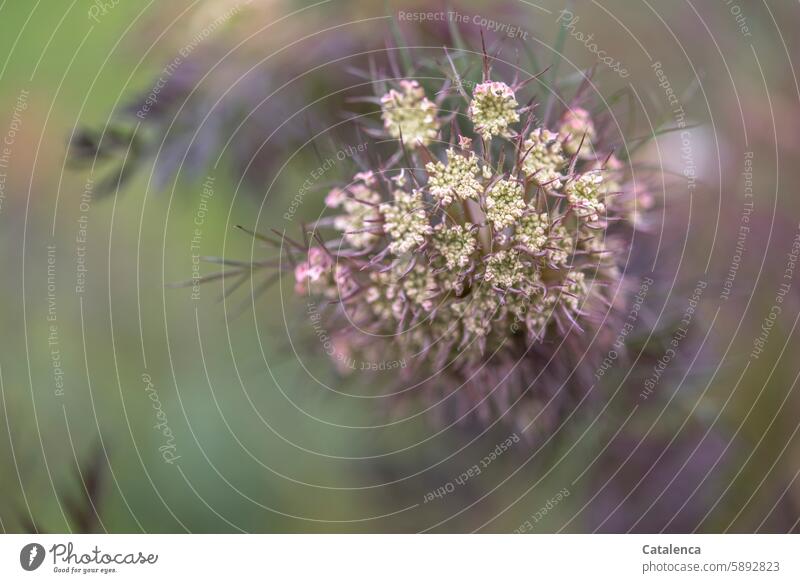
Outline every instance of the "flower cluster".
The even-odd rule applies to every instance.
[[[564,138],[563,149],[570,155],[578,154],[582,141],[585,149],[581,150],[580,155],[585,158],[591,157],[591,152],[588,151],[592,142],[596,137],[596,131],[589,112],[581,108],[570,108],[563,114],[560,129],[560,133]]]
[[[516,224],[525,212],[527,205],[524,199],[524,189],[520,183],[513,180],[501,179],[490,188],[486,194],[486,201],[485,205],[486,217],[495,229],[501,230]]]
[[[376,183],[375,179],[370,175],[363,176],[357,175],[354,179],[353,184],[346,188],[334,188],[326,198],[326,205],[332,208],[342,208],[344,212],[336,216],[334,225],[337,229],[344,232],[348,243],[356,248],[366,248],[378,241],[381,230],[379,223],[381,217],[377,208],[381,200],[380,194],[374,190]]]
[[[468,156],[460,155],[452,148],[447,151],[447,163],[440,161],[427,163],[426,167],[430,192],[441,204],[447,205],[456,200],[477,199],[482,190],[482,183],[477,179],[480,171],[478,159],[473,152]]]
[[[564,154],[564,149],[558,135],[543,128],[536,128],[530,134],[524,145],[523,172],[540,186],[551,187],[555,189],[561,188],[563,176],[559,172],[567,160]]]
[[[397,255],[402,255],[423,244],[426,240],[426,236],[431,234],[432,228],[429,223],[427,214],[424,208],[422,194],[418,189],[408,193],[401,190],[394,190],[394,202],[381,204],[379,208],[384,220],[383,229],[391,239],[389,246],[390,251]]]
[[[400,91],[392,89],[381,98],[384,126],[391,137],[404,139],[410,148],[429,144],[437,135],[439,125],[436,105],[425,97],[425,92],[416,80],[402,80],[400,84]]]
[[[548,243],[549,239],[548,234],[550,230],[550,219],[548,213],[539,213],[533,212],[521,219],[518,224],[516,231],[516,239],[519,244],[523,245],[528,252],[535,253],[542,251]]]
[[[486,141],[494,136],[501,136],[508,137],[510,133],[510,125],[519,121],[518,104],[513,90],[503,82],[486,82],[476,86],[472,100],[469,107],[469,114],[474,124],[476,130]]]
[[[590,171],[568,182],[565,191],[568,200],[578,216],[591,221],[598,221],[601,214],[605,212],[605,205],[602,200],[604,198],[602,189],[603,179],[600,172],[596,171]]]
[[[488,370],[506,370],[499,365],[486,368],[486,362],[498,358],[505,363],[526,359],[521,371],[531,373],[531,353],[544,362],[555,346],[571,337],[572,351],[583,350],[576,336],[603,320],[619,278],[617,247],[608,247],[610,217],[618,224],[628,219],[626,208],[616,206],[612,195],[625,170],[621,162],[608,177],[605,165],[611,152],[586,158],[587,153],[601,151],[590,115],[582,109],[567,110],[558,132],[519,123],[528,108],[519,108],[513,86],[485,79],[465,102],[465,114],[481,141],[461,129],[458,123],[443,124],[418,81],[403,81],[380,99],[387,136],[404,139],[391,163],[357,175],[350,187],[331,190],[326,202],[339,213],[320,222],[317,228],[339,231],[308,250],[308,258],[296,269],[297,290],[335,299],[335,318],[341,325],[337,338],[352,336],[349,352],[358,352],[364,360],[379,360],[390,345],[394,358],[410,358],[419,376],[445,374],[470,384]],[[394,166],[400,159],[411,163],[402,169]]]
[[[435,227],[434,246],[444,259],[448,270],[462,269],[468,266],[477,246],[476,230],[469,222],[463,225],[457,224],[450,226],[440,223]]]

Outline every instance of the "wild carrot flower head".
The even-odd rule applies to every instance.
[[[631,214],[614,200],[626,168],[619,161],[609,170],[610,151],[595,142],[594,122],[587,110],[569,109],[556,132],[537,124],[529,108],[520,108],[514,94],[521,88],[485,78],[471,96],[448,108],[457,114],[446,124],[418,81],[403,80],[381,98],[385,137],[398,139],[394,156],[355,177],[349,186],[332,189],[325,202],[333,213],[314,226],[315,243],[295,272],[296,290],[332,300],[326,314],[339,342],[364,361],[384,361],[388,351],[393,359],[411,361],[407,375],[438,378],[425,394],[433,398],[464,388],[455,406],[461,416],[474,411],[485,421],[492,410],[501,415],[502,403],[521,401],[517,422],[536,417],[552,389],[528,390],[537,377],[568,379],[584,359],[600,325],[613,311],[614,297],[620,286],[619,260],[625,257],[625,244],[610,244],[617,239],[609,226],[626,222]]]

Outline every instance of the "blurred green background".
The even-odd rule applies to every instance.
[[[693,123],[693,146],[702,187],[688,202],[684,191],[668,190],[681,229],[666,232],[665,252],[674,256],[674,273],[691,287],[674,290],[678,312],[696,280],[712,282],[703,302],[702,349],[686,356],[660,391],[679,397],[652,410],[641,409],[629,427],[636,439],[655,419],[653,460],[673,435],[711,431],[720,445],[708,459],[670,450],[672,478],[688,463],[701,473],[714,469],[693,512],[707,514],[700,531],[795,529],[800,505],[798,429],[797,288],[792,289],[760,359],[747,359],[776,295],[798,227],[798,87],[791,63],[798,58],[796,28],[800,8],[790,2],[743,3],[736,13],[729,3],[549,2],[453,2],[450,6],[398,1],[310,3],[264,0],[246,5],[226,0],[165,2],[7,1],[0,3],[0,135],[7,138],[0,213],[2,243],[0,371],[0,526],[4,532],[89,530],[119,532],[299,532],[514,531],[566,487],[570,494],[535,524],[534,532],[594,530],[599,524],[584,508],[612,489],[603,483],[624,478],[639,456],[614,458],[604,446],[626,419],[630,406],[614,403],[603,416],[579,421],[541,453],[519,444],[481,474],[434,504],[423,497],[468,469],[510,434],[500,427],[482,436],[468,428],[441,428],[421,414],[395,424],[375,399],[333,396],[322,381],[345,393],[370,396],[370,384],[387,382],[391,374],[342,380],[319,348],[287,281],[249,302],[249,283],[221,303],[219,284],[209,283],[192,299],[192,289],[164,287],[191,278],[194,254],[248,259],[269,254],[233,225],[266,231],[287,226],[282,214],[317,162],[313,148],[301,146],[314,123],[303,114],[288,122],[302,137],[292,147],[271,143],[262,184],[240,183],[241,170],[229,155],[213,166],[226,141],[210,142],[210,156],[162,180],[147,155],[118,191],[103,196],[98,185],[116,170],[116,162],[100,160],[95,168],[67,163],[67,144],[80,128],[102,129],[125,104],[152,88],[163,67],[199,38],[196,55],[209,71],[216,62],[261,63],[248,77],[272,83],[256,97],[339,54],[383,49],[399,11],[456,9],[519,25],[546,66],[559,35],[558,12],[566,7],[581,18],[574,29],[592,34],[604,51],[627,63],[628,80],[598,68],[600,92],[607,97],[630,82],[656,114],[665,97],[646,55],[661,63]],[[309,111],[335,124],[345,103],[336,88],[363,81],[347,68],[366,61],[346,58],[295,81],[272,96],[279,121],[316,98]],[[755,211],[731,300],[718,299],[740,231],[745,151],[754,152]],[[618,505],[638,518],[662,490],[635,491],[635,471],[606,511]],[[595,62],[585,45],[567,34],[559,74],[569,76]],[[668,135],[658,141],[664,166],[680,167],[680,143]],[[321,184],[300,204],[297,219],[314,220],[325,192]],[[420,36],[431,48],[452,43],[452,29],[429,25]],[[236,81],[219,72],[205,82],[211,102]],[[341,166],[325,181],[346,179],[355,168]],[[216,130],[230,138],[235,123],[226,118]],[[464,24],[466,42],[477,42],[477,27]],[[202,196],[206,176],[213,176],[213,196]],[[641,528],[668,528],[669,515]],[[182,157],[180,144],[157,155]],[[336,138],[319,146],[332,152]]]

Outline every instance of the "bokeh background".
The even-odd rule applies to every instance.
[[[4,0],[0,5],[0,232],[2,239],[0,376],[0,527],[5,532],[388,532],[797,531],[800,512],[798,289],[791,251],[800,230],[800,118],[797,74],[799,7],[795,2],[502,1],[480,2],[217,0],[171,2]],[[638,363],[618,363],[604,380],[608,406],[580,412],[545,444],[515,443],[476,476],[455,481],[513,434],[500,424],[485,432],[469,425],[443,425],[416,409],[394,418],[373,389],[392,380],[392,372],[341,376],[323,352],[288,280],[260,292],[263,277],[248,279],[223,299],[223,286],[213,280],[196,290],[170,286],[219,268],[196,257],[262,258],[270,253],[235,225],[262,232],[290,227],[283,215],[290,209],[297,220],[315,220],[328,187],[354,174],[349,157],[312,185],[294,208],[291,202],[323,158],[360,142],[347,116],[370,108],[351,98],[372,93],[370,77],[446,45],[479,51],[481,30],[487,43],[535,74],[550,66],[539,90],[571,92],[601,51],[625,67],[625,77],[600,63],[595,72],[598,99],[628,100],[627,140],[642,146],[640,159],[663,175],[657,286],[643,307],[666,337],[640,330],[630,345]],[[646,400],[639,395],[699,282],[705,283],[687,341]],[[400,13],[456,11],[463,21],[408,22]],[[690,133],[666,132],[676,120],[664,79],[684,110]],[[697,188],[687,189],[687,154],[696,173]]]

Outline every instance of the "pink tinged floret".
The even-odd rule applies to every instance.
[[[295,278],[295,292],[299,294],[303,294],[307,292],[306,283],[308,279],[308,274],[309,266],[307,262],[299,263],[295,268],[294,272]]]
[[[568,110],[563,114],[559,133],[564,141],[564,149],[568,154],[573,155],[580,151],[581,157],[585,158],[591,155],[592,144],[596,136],[595,128],[589,112],[585,109],[576,107]]]
[[[299,293],[305,293],[307,290],[307,284],[320,281],[331,269],[333,264],[329,255],[322,249],[318,247],[311,247],[308,252],[308,260],[297,265],[294,272],[295,278],[295,290]]]
[[[340,188],[333,188],[328,194],[325,199],[325,203],[327,207],[332,208],[338,208],[343,203],[346,198],[346,193]]]
[[[310,267],[308,273],[308,277],[313,281],[319,280],[323,274],[330,270],[332,263],[330,256],[322,249],[318,247],[313,247],[309,249],[308,256],[308,262]]]
[[[363,182],[366,186],[374,186],[377,182],[374,172],[370,170],[371,171],[360,172],[356,173],[354,177],[354,181],[359,181]]]

